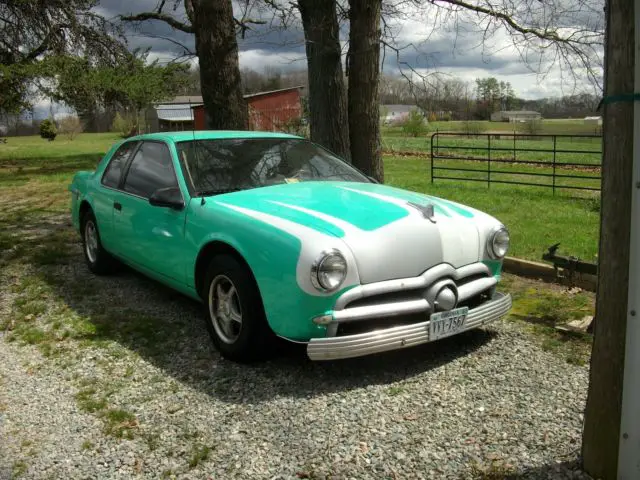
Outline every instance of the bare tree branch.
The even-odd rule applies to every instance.
[[[499,11],[495,9],[472,4],[461,0],[429,0],[432,4],[436,5],[440,3],[444,3],[461,7],[465,9],[492,17],[501,21],[509,28],[524,35],[531,35],[543,40],[548,40],[553,42],[568,43],[576,43],[590,46],[594,44],[603,45],[604,41],[596,42],[592,38],[590,42],[586,42],[581,39],[574,39],[570,37],[563,37],[558,34],[556,30],[549,30],[547,29],[541,30],[534,28],[528,28],[515,21],[512,16],[504,12]]]
[[[176,29],[186,33],[196,33],[191,25],[179,21],[170,15],[157,12],[145,12],[134,15],[120,16],[120,20],[128,22],[140,22],[148,20],[156,20],[161,21]]]

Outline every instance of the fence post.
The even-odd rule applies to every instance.
[[[514,163],[516,160],[516,132],[514,128],[513,139],[513,157]]]
[[[491,178],[490,180],[491,168],[491,134],[488,134],[488,155],[487,162],[488,160],[487,167],[487,180],[488,188],[490,188]]]
[[[434,181],[434,137],[438,136],[437,135],[437,131],[436,133],[432,134],[431,139],[430,157],[431,167],[431,182],[433,185]]]
[[[552,178],[553,184],[552,191],[553,189],[553,195],[555,195],[556,181],[556,155],[557,139],[557,135],[553,135],[553,174]]]

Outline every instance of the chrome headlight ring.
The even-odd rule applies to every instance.
[[[502,259],[506,256],[510,243],[510,236],[508,231],[504,225],[499,225],[491,231],[487,238],[487,252],[492,259]]]
[[[316,289],[323,292],[328,293],[336,291],[343,283],[346,278],[348,268],[346,260],[340,251],[336,249],[323,251],[320,255],[314,262],[311,267],[311,282]]]

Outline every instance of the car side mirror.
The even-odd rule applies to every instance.
[[[153,206],[171,208],[177,210],[182,210],[185,205],[179,187],[167,187],[156,190],[149,199],[149,203]]]

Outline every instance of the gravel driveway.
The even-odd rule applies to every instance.
[[[504,321],[492,327],[401,352],[332,363],[311,363],[297,347],[288,348],[274,361],[244,367],[221,359],[206,334],[198,305],[128,270],[103,279],[88,275],[76,243],[61,262],[39,266],[13,263],[2,276],[1,303],[5,323],[21,315],[36,326],[19,337],[9,330],[0,341],[0,479],[12,474],[26,478],[247,478],[255,479],[336,478],[587,478],[577,470],[588,370],[542,349],[519,322]]]

